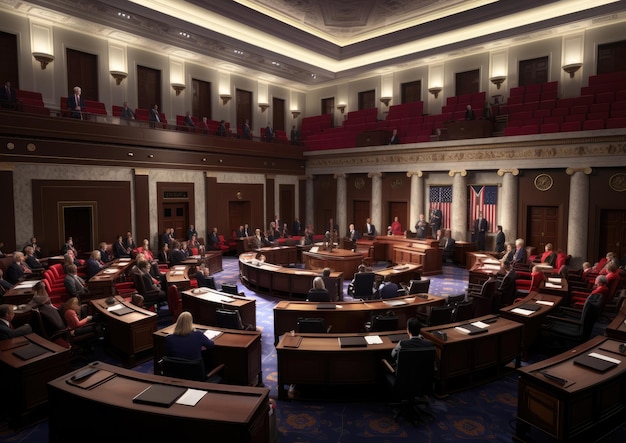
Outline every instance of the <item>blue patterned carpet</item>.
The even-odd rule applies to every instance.
[[[466,442],[510,442],[514,433],[514,421],[517,408],[517,377],[512,370],[508,375],[484,385],[452,394],[443,399],[432,397],[430,407],[436,418],[425,422],[416,427],[401,418],[397,422],[393,420],[393,412],[375,388],[368,392],[350,397],[367,400],[344,402],[336,395],[323,401],[305,400],[321,397],[304,394],[297,400],[277,401],[277,424],[280,443],[300,442],[305,443],[321,442],[354,443],[366,440],[380,443],[461,441]],[[273,309],[278,299],[250,291],[239,282],[239,289],[256,299],[257,313],[257,323],[262,329],[262,365],[265,386],[271,389],[270,397],[277,398],[276,384],[277,380],[276,353],[273,344]],[[443,275],[431,277],[430,293],[443,296],[463,293],[467,285],[467,270],[446,264]],[[46,419],[17,432],[8,428],[7,423],[0,423],[0,442],[44,442],[48,440]],[[216,283],[238,282],[238,260],[233,257],[224,257],[224,270],[215,276]],[[603,441],[609,443],[626,441],[626,428],[622,428]],[[118,364],[97,347],[91,358]],[[163,308],[159,315],[159,324],[162,328],[172,322],[167,310]],[[154,366],[151,359],[133,369],[151,374]],[[535,430],[528,434],[534,442],[552,441]],[[597,324],[595,333],[602,334],[606,324]],[[545,356],[535,355],[530,361],[541,360]],[[89,359],[78,364],[85,364]]]

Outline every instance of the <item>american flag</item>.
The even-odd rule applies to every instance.
[[[452,195],[452,186],[430,186],[430,194],[429,201],[430,199],[429,213],[438,205],[440,210],[442,211],[442,229],[450,229]]]
[[[484,217],[487,221],[489,225],[489,232],[496,232],[497,220],[497,204],[498,186],[487,186],[471,185],[469,191],[469,224],[470,232],[473,232],[475,220],[478,218],[478,213],[482,211]]]

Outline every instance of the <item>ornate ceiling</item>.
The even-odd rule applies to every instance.
[[[41,19],[136,46],[143,46],[174,57],[212,66],[217,69],[301,89],[319,87],[345,78],[364,76],[433,63],[522,41],[527,42],[594,25],[595,21],[626,20],[626,7],[623,2],[611,0],[524,0],[376,0],[133,0],[122,2],[114,0],[3,0],[0,7]]]

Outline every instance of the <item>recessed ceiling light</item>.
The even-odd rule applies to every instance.
[[[279,66],[280,66],[280,63],[275,61],[272,61],[272,65]]]
[[[244,54],[243,51],[236,49],[234,49],[233,52],[238,55],[242,55]]]
[[[118,17],[130,20],[131,18],[130,14],[129,14],[122,12],[118,12]]]
[[[191,35],[185,32],[181,31],[180,33],[179,31],[179,35],[186,38],[190,38],[191,36]]]

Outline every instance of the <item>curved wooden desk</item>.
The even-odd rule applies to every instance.
[[[190,286],[190,280],[189,273],[192,267],[195,268],[195,265],[176,265],[169,268],[166,274],[166,281],[168,285],[173,285],[177,286],[181,290],[187,290]]]
[[[127,273],[135,263],[135,261],[129,258],[124,258],[118,259],[108,263],[107,266],[91,278],[87,283],[89,290],[89,298],[96,298],[110,296],[116,294],[115,284],[124,279]]]
[[[331,333],[359,333],[365,330],[365,323],[371,321],[373,315],[392,312],[399,318],[398,327],[405,328],[407,319],[417,315],[418,310],[425,312],[428,306],[444,305],[445,301],[444,297],[429,295],[425,298],[414,296],[407,296],[384,300],[372,300],[335,303],[336,309],[318,309],[319,305],[327,305],[327,303],[321,303],[301,301],[281,301],[274,308],[274,324],[275,344],[279,341],[280,336],[292,330],[296,330],[298,318],[311,317],[325,318],[327,326],[332,326]]]
[[[215,347],[210,351],[211,357],[211,363],[225,364],[224,377],[224,382],[228,384],[247,386],[256,386],[262,383],[261,353],[261,331],[246,331],[227,329],[199,324],[194,324],[194,328],[202,330],[208,329],[222,331],[221,335],[214,339]],[[153,334],[154,346],[154,370],[156,375],[159,370],[158,362],[165,354],[165,338],[174,332],[175,324],[157,331]]]
[[[77,443],[85,440],[85,435],[93,435],[92,440],[103,442],[126,441],[166,442],[204,442],[208,440],[222,442],[269,443],[269,389],[256,387],[232,386],[191,381],[137,372],[100,362],[93,362],[88,365],[99,370],[77,386],[71,382],[71,376],[85,368],[58,378],[48,383],[50,408],[49,417],[49,441],[56,443]],[[134,403],[133,398],[148,388],[157,385],[167,385],[201,390],[207,392],[194,407],[175,403],[168,407]],[[71,411],[72,420],[68,420],[68,411]]]
[[[238,310],[243,323],[251,325],[256,330],[256,300],[254,299],[231,295],[220,291],[202,287],[181,292],[181,298],[183,309],[190,312],[197,323],[208,325],[216,325],[216,310],[221,309]]]
[[[269,247],[265,247],[255,250],[258,253],[262,253],[265,257],[265,262],[285,266],[297,262],[298,258],[297,247],[295,246],[271,246]]]
[[[255,253],[247,253],[239,255],[240,280],[248,287],[254,290],[270,294],[278,297],[289,298],[306,299],[308,292],[312,287],[312,283],[314,278],[321,274],[317,271],[305,270],[293,268],[288,268],[261,262],[255,259]],[[330,279],[334,283],[333,286],[337,288],[337,299],[343,299],[343,273],[339,272],[331,272]],[[327,288],[330,286],[327,282]]]
[[[307,269],[315,269],[319,270],[325,268],[329,268],[334,271],[343,273],[345,275],[351,275],[357,272],[359,266],[363,261],[363,254],[354,252],[349,250],[335,248],[330,252],[319,249],[316,253],[311,250],[302,252],[302,256],[304,264]]]

